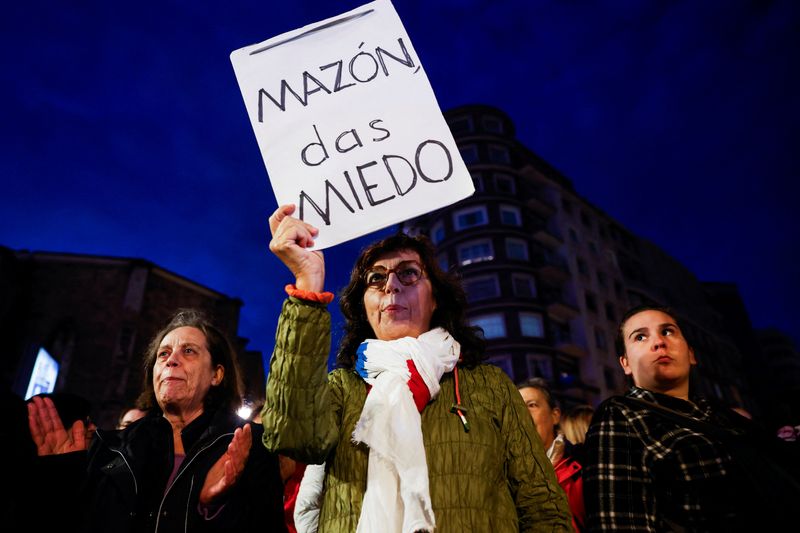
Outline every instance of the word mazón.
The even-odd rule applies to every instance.
[[[304,107],[309,104],[309,96],[316,93],[332,94],[363,83],[368,83],[378,77],[381,71],[386,78],[391,74],[387,65],[387,58],[409,68],[417,67],[414,73],[419,70],[401,38],[397,39],[402,57],[395,55],[380,47],[376,47],[374,55],[367,51],[359,51],[348,61],[346,69],[344,60],[339,60],[329,64],[318,67],[319,71],[323,73],[319,78],[307,71],[302,72],[302,92],[297,91],[283,78],[280,83],[280,96],[278,100],[264,88],[260,88],[258,94],[258,122],[263,123],[265,100],[275,105],[280,111],[285,112],[287,108],[287,91]],[[363,42],[358,46],[359,50],[364,46]]]

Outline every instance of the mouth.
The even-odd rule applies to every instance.
[[[394,312],[402,310],[403,308],[402,306],[394,304],[386,306],[382,310],[382,312]]]
[[[663,356],[658,357],[655,362],[656,364],[660,364],[671,363],[674,359],[669,356],[665,355],[661,355]]]

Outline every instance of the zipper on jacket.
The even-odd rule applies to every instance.
[[[166,499],[170,491],[175,485],[178,480],[181,476],[196,459],[199,456],[208,449],[216,444],[221,439],[228,436],[233,436],[234,432],[230,432],[218,436],[210,443],[197,452],[189,461],[183,464],[170,485],[166,490],[163,496],[160,504],[158,510],[154,532],[158,531],[162,509]],[[187,503],[187,518],[188,516],[188,501]]]

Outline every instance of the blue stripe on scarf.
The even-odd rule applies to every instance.
[[[368,342],[364,341],[366,342],[362,342],[357,350],[357,357],[355,365],[355,370],[363,379],[367,380],[368,374],[365,365],[367,358],[366,351],[368,347]]]

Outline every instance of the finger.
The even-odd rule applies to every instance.
[[[41,417],[38,409],[34,401],[27,403],[29,427],[33,441],[38,444],[42,440],[43,430],[41,423]]]
[[[287,217],[291,215],[295,210],[295,204],[284,204],[286,205],[279,206],[274,213],[270,216],[269,220],[270,230],[274,236],[282,221]]]
[[[243,427],[242,436],[242,449],[244,453],[244,459],[246,460],[252,445],[252,430],[249,423]]]
[[[54,431],[59,431],[64,430],[64,427],[57,409],[51,398],[44,398],[43,400],[45,407],[47,425],[47,429]]]
[[[72,436],[72,441],[77,449],[83,450],[87,448],[86,441],[86,429],[83,421],[77,420],[72,426],[71,430]]]
[[[226,486],[231,486],[236,482],[237,474],[233,465],[233,461],[226,461],[224,467],[225,465],[225,480]]]
[[[40,397],[34,397],[33,400],[37,408],[39,423],[44,436],[53,431],[53,423],[51,419],[50,412],[46,400]]]

